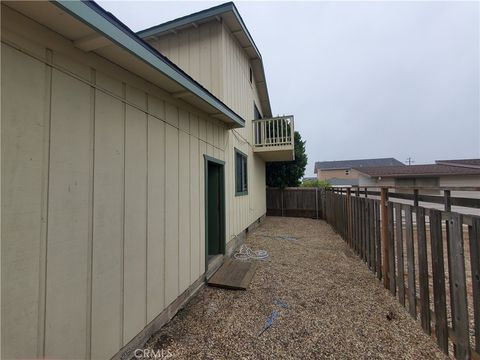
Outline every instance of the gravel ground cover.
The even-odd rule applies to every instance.
[[[269,253],[268,260],[259,262],[256,273],[247,291],[236,291],[207,287],[200,290],[176,316],[147,342],[145,349],[168,351],[172,359],[438,359],[448,358],[437,349],[435,341],[422,332],[419,323],[410,318],[406,310],[383,288],[381,284],[337,234],[323,221],[307,219],[268,217],[264,223],[248,235],[247,245],[254,249],[266,249]],[[270,319],[271,326],[264,329]]]

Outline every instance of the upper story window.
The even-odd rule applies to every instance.
[[[245,195],[249,194],[248,193],[248,185],[247,162],[247,155],[235,148],[235,196]]]
[[[251,84],[253,81],[253,73],[251,67],[249,67],[249,78]]]
[[[349,175],[349,170],[345,170],[345,175]]]

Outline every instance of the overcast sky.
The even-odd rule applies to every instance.
[[[312,175],[314,161],[388,157],[394,157],[403,162],[411,156],[416,164],[432,162],[437,159],[471,158],[480,156],[480,2],[250,2],[237,1],[235,3],[263,57],[273,114],[294,114],[296,128],[305,140],[309,161],[305,176]],[[159,2],[99,1],[100,5],[115,15],[135,32],[139,30],[216,5],[222,2]]]

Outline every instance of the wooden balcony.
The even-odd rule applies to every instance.
[[[281,117],[255,120],[252,122],[253,126],[254,152],[256,153],[266,161],[290,161],[294,160],[294,120],[293,116],[283,116]]]

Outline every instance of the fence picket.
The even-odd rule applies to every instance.
[[[415,274],[415,264],[413,236],[413,232],[412,215],[411,206],[406,206],[405,209],[406,236],[407,261],[408,281],[408,290],[407,295],[409,302],[409,312],[412,317],[416,319],[417,314],[416,309],[416,297]]]
[[[452,261],[450,281],[453,285],[452,301],[454,309],[454,315],[452,320],[454,325],[456,340],[455,354],[458,359],[465,359],[469,358],[469,334],[468,330],[469,326],[467,306],[466,287],[464,253],[463,233],[462,224],[462,217],[460,214],[452,213],[449,221],[450,233],[451,237],[448,249]]]
[[[442,220],[440,211],[436,210],[430,211],[430,236],[432,256],[433,297],[434,301],[435,325],[435,332],[437,340],[437,344],[444,353],[448,355],[448,334],[447,311],[444,261],[442,227]]]
[[[368,223],[370,236],[371,260],[371,268],[374,273],[376,273],[377,269],[376,265],[375,248],[375,237],[374,216],[374,200],[370,200],[369,203],[369,225]]]
[[[397,203],[394,205],[395,215],[395,232],[396,242],[397,264],[397,277],[398,295],[399,301],[402,306],[405,306],[405,292],[404,269],[404,265],[403,242],[403,235],[402,212],[401,205]]]
[[[476,218],[473,222],[471,226],[469,226],[469,240],[470,254],[473,300],[474,320],[475,344],[475,348],[476,352],[480,353],[480,218]]]
[[[377,270],[377,277],[380,281],[382,278],[382,255],[381,238],[380,217],[380,205],[378,201],[376,201],[375,204],[375,238],[376,248]]]
[[[392,295],[396,297],[396,292],[395,255],[395,246],[394,229],[393,204],[388,201],[387,208],[388,243],[389,251],[388,249],[389,261],[389,288]]]
[[[420,316],[422,329],[429,335],[431,332],[430,317],[429,294],[428,270],[427,255],[426,237],[425,218],[425,210],[421,207],[417,207],[416,210],[417,237],[418,247],[418,267],[419,279],[420,301]]]

